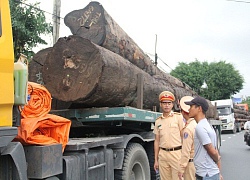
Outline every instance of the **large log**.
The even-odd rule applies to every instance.
[[[52,48],[53,47],[49,47],[49,48],[44,49],[37,52],[33,57],[28,66],[28,72],[29,70],[28,76],[28,80],[32,82],[33,82],[44,85],[42,84],[44,84],[43,80],[42,71],[44,63],[48,54],[51,52]]]
[[[209,119],[214,119],[219,120],[219,117],[218,112],[216,107],[212,105],[211,101],[207,100],[209,107],[206,113],[206,118]]]
[[[48,55],[43,68],[43,77],[45,85],[51,93],[53,97],[63,101],[69,101],[80,104],[83,107],[101,107],[106,106],[110,107],[117,106],[131,106],[136,107],[137,98],[136,94],[137,90],[137,75],[142,74],[144,78],[143,83],[144,99],[143,104],[145,109],[151,109],[155,106],[159,106],[158,96],[161,91],[168,90],[173,92],[180,97],[187,95],[194,95],[193,91],[185,89],[184,87],[178,87],[166,81],[159,80],[151,76],[147,73],[134,65],[117,54],[95,44],[90,41],[79,36],[70,36],[66,38],[60,38],[54,46],[52,50]]]
[[[65,25],[69,27],[73,35],[77,35],[90,40],[96,44],[101,46],[111,51],[120,55],[146,72],[153,76],[157,76],[159,79],[162,78],[166,80],[175,86],[181,86],[182,88],[191,89],[178,79],[168,74],[163,72],[157,67],[154,64],[148,55],[144,53],[142,49],[135,43],[133,39],[128,36],[127,34],[113,19],[105,10],[102,5],[98,2],[91,2],[84,8],[79,10],[75,10],[67,14],[64,19]]]
[[[43,74],[42,74],[44,62],[45,62],[48,55],[52,50],[52,46],[48,48],[44,49],[37,52],[33,57],[28,66],[28,69],[29,73],[28,80],[31,82],[36,82],[36,83],[44,85],[43,78]],[[51,109],[66,109],[70,107],[72,103],[71,102],[67,102],[61,101],[53,97],[51,107]]]

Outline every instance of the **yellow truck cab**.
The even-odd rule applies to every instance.
[[[17,127],[13,127],[13,116],[14,94],[14,76],[13,78],[14,70],[14,55],[13,42],[11,20],[10,16],[9,1],[7,0],[1,0],[0,3],[0,83],[0,145],[0,179],[4,180],[11,179],[27,179],[25,155],[24,153],[23,146],[18,142],[11,142],[17,134]]]
[[[0,59],[0,90],[1,88],[0,94],[1,98],[0,99],[0,126],[12,126],[12,108],[14,101],[14,84],[13,79],[14,63],[13,42],[12,34],[11,21],[9,9],[9,2],[6,0],[1,0],[0,5]]]

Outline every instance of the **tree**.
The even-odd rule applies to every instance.
[[[40,37],[43,34],[48,34],[52,32],[52,27],[50,23],[46,23],[46,19],[43,11],[41,11],[38,6],[39,4],[40,3],[36,3],[32,5],[29,5],[25,4],[26,0],[21,1],[15,0],[10,0],[10,6],[12,25],[13,36],[14,52],[15,59],[18,59],[20,53],[24,54],[29,57],[33,56],[34,54],[35,53],[31,50],[39,44],[47,44],[45,40]]]
[[[210,63],[206,62],[200,62],[196,59],[195,61],[188,64],[181,61],[176,68],[172,70],[170,74],[175,77],[179,79],[187,84],[200,95],[210,100],[223,99],[228,99],[232,95],[240,91],[243,87],[244,79],[242,75],[240,75],[239,71],[235,69],[233,65],[224,61],[214,62]],[[209,88],[203,89],[201,87],[205,80],[208,87]]]

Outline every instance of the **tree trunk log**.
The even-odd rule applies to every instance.
[[[206,113],[206,118],[209,119],[214,119],[219,120],[219,117],[216,107],[212,105],[211,101],[207,100],[209,107]]]
[[[40,84],[44,84],[43,82],[42,71],[44,63],[48,54],[52,51],[52,47],[48,48],[47,48],[40,51],[35,54],[29,64],[28,67],[29,74],[28,75],[28,79],[30,82],[34,82]]]
[[[140,73],[143,75],[144,109],[152,109],[153,106],[159,107],[158,95],[164,90],[168,90],[181,97],[185,95],[193,95],[193,91],[185,89],[185,87],[178,87],[167,81],[160,80],[153,77],[144,71],[127,61],[121,56],[95,44],[90,41],[79,36],[70,36],[67,38],[60,38],[54,46],[52,50],[48,55],[43,68],[43,77],[46,88],[50,91],[53,97],[63,101],[68,101],[80,104],[83,107],[98,107],[129,106],[136,107],[137,97],[136,98],[137,86],[137,77]]]
[[[65,16],[64,20],[65,24],[69,27],[73,35],[77,35],[90,40],[96,44],[101,46],[121,56],[129,61],[152,76],[156,76],[165,80],[166,80],[172,84],[183,87],[187,89],[191,89],[178,79],[168,74],[163,72],[157,67],[153,63],[149,56],[143,52],[143,51],[112,18],[105,10],[101,4],[97,2],[90,2],[86,7],[80,10],[76,10],[69,13]]]
[[[28,80],[31,82],[33,82],[44,85],[43,78],[43,74],[42,74],[44,62],[45,62],[48,55],[52,50],[52,47],[50,47],[42,50],[36,53],[30,62],[28,66],[29,75]],[[73,103],[69,102],[66,102],[58,100],[52,96],[53,97],[51,107],[51,109],[55,110],[58,109],[68,109],[71,105]]]

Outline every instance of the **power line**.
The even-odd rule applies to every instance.
[[[162,63],[168,67],[172,70],[173,70],[166,62],[165,64],[165,60],[164,62],[160,57],[158,57],[162,62]]]
[[[19,0],[15,0],[15,2],[28,6],[33,8],[39,11],[49,14],[61,19],[65,19],[64,18],[56,15],[56,14],[48,12],[39,8],[34,6],[30,4],[25,3]]]
[[[235,0],[227,0],[225,1],[229,1],[241,3],[250,3],[249,1],[245,1]]]
[[[167,63],[158,56],[158,59],[161,60],[162,63],[172,70],[173,70]],[[144,52],[147,54],[151,56],[156,56],[150,53]],[[153,62],[153,61],[152,60],[152,62]]]

